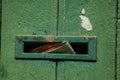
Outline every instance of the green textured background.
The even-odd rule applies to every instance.
[[[116,5],[115,1],[109,0],[65,0],[62,2],[61,0],[60,5],[60,22],[62,22],[59,26],[59,31],[61,35],[82,36],[88,36],[93,35],[97,36],[98,39],[97,44],[97,62],[94,63],[90,62],[78,62],[66,61],[58,63],[58,80],[113,80],[116,78],[114,77],[115,71],[115,66],[114,68],[115,62],[115,23],[115,11]],[[80,12],[83,7],[86,11],[86,17],[87,15],[90,19],[93,26],[93,30],[89,32],[81,28],[80,24],[80,20],[79,15],[81,15]],[[65,11],[65,13],[62,12]],[[64,7],[65,5],[65,9]]]
[[[117,54],[118,52],[117,57],[117,79],[119,80],[120,78],[120,0],[118,0],[118,14],[117,21],[118,19],[117,24],[117,31],[118,35],[117,36],[117,43],[118,41],[117,46]]]
[[[0,1],[0,58],[1,58],[1,22],[2,18],[1,20],[2,12],[2,4],[1,0]],[[1,59],[0,59],[0,60],[1,60]]]
[[[118,21],[120,18],[120,0],[118,0]]]
[[[118,27],[117,34],[118,32],[118,37],[117,42],[118,40],[117,51],[118,54],[117,59],[117,75],[118,73],[117,78],[119,80],[120,78],[120,20],[118,20]]]
[[[3,79],[8,80],[55,80],[55,63],[50,61],[36,60],[15,60],[15,36],[17,35],[21,35],[44,34],[55,34],[56,28],[56,1],[54,0],[15,0],[3,0],[2,3],[2,25],[2,48],[1,46],[2,52],[2,61],[4,68],[4,74]]]
[[[1,70],[5,73],[1,74],[2,79],[9,80],[115,80],[115,45],[116,21],[116,0],[59,0],[59,13],[57,13],[58,6],[57,5],[57,0],[2,0],[2,31],[1,35],[2,35],[1,58],[2,61]],[[34,34],[39,35],[56,35],[57,32],[59,34],[57,35],[72,36],[97,36],[97,61],[95,62],[70,61],[64,61],[58,62],[57,67],[57,72],[56,69],[56,62],[51,61],[47,60],[15,60],[15,36],[18,35],[30,35]],[[81,22],[79,17],[81,14],[82,7],[86,10],[86,14],[90,19],[93,26],[93,30],[89,32],[83,29],[80,24]],[[117,36],[118,40],[118,48],[117,53],[118,53],[120,52],[119,45],[120,45],[119,40],[120,42],[120,24],[119,17],[120,19],[119,13],[118,14],[118,30],[117,28],[118,34]],[[117,78],[119,80],[120,78],[119,69],[120,67],[118,62],[117,69],[118,73]],[[119,62],[120,55],[118,54],[117,59]],[[118,12],[119,12],[120,9],[118,6]],[[58,27],[57,24],[57,19],[58,21]],[[58,17],[56,16],[59,15]]]

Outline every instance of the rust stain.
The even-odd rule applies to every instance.
[[[47,42],[52,42],[58,37],[54,36],[47,36],[45,37]]]

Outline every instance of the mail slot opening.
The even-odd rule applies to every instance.
[[[88,54],[88,43],[79,43],[81,42],[77,43],[78,42],[74,43],[70,43],[70,44],[76,53],[77,54]]]
[[[71,54],[88,54],[88,43],[87,43],[73,42],[75,43],[71,42],[70,43],[68,42],[24,42],[24,52],[27,53],[64,53],[68,54],[66,53]]]
[[[24,52],[27,52],[27,53],[35,53],[35,52],[38,52],[38,53],[44,52],[48,47],[52,45],[55,45],[55,44],[61,44],[59,42],[52,43],[52,42],[24,42]],[[38,50],[41,49],[40,47],[42,47],[42,50],[39,51],[37,51]],[[35,49],[38,49],[35,51]],[[48,46],[48,45],[50,45]]]

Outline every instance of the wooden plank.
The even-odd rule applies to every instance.
[[[1,19],[2,15],[1,17],[2,13],[2,1],[0,0],[0,80],[2,77],[2,72],[1,59]]]
[[[4,66],[4,73],[6,74],[4,77],[5,80],[55,80],[55,63],[51,61],[35,60],[23,60],[25,59],[20,60],[16,60],[15,57],[15,36],[20,35],[55,35],[56,33],[56,0],[3,0],[2,3],[2,14],[3,12],[2,19],[2,42],[1,47],[2,51],[1,57],[2,55],[2,62]]]
[[[59,5],[64,6],[60,8],[60,14],[59,31],[59,35],[62,35],[67,36],[65,35],[74,36],[97,36],[97,62],[82,62],[68,61],[60,62],[58,65],[58,71],[59,69],[58,76],[58,80],[97,80],[114,80],[115,72],[114,73],[115,67],[115,62],[114,64],[115,58],[115,13],[116,5],[115,7],[116,2],[115,1],[101,0],[79,0],[64,0],[63,2],[61,1]],[[92,25],[93,29],[91,31],[85,30],[87,29],[82,28],[81,22],[80,15],[85,16],[89,19]],[[82,15],[81,10],[84,14],[84,9],[86,13],[87,14]]]
[[[118,0],[118,17],[120,20],[120,0]]]
[[[120,59],[120,20],[118,20],[118,27],[117,34],[118,32],[117,43],[117,80],[120,80],[120,61],[119,63]]]

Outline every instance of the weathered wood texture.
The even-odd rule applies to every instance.
[[[70,61],[64,61],[58,62],[57,69],[56,67],[56,63],[51,61],[35,60],[15,60],[15,36],[18,35],[28,35],[32,34],[43,35],[55,35],[57,31],[56,16],[57,18],[57,0],[3,0],[3,5],[2,9],[3,13],[2,18],[2,48],[1,46],[2,52],[2,65],[4,72],[3,79],[8,80],[62,80],[114,80],[115,78],[115,28],[116,2],[113,0],[59,0],[59,20],[58,29],[59,35],[70,36],[96,36],[97,38],[97,61],[95,62]],[[88,31],[82,28],[81,25],[81,20],[79,16],[81,15],[81,11],[84,7],[86,14],[84,15],[89,18],[91,23],[93,27],[93,31]],[[118,80],[119,80],[119,74],[118,75]],[[119,59],[119,54],[118,56],[118,61]],[[119,67],[119,62],[118,64],[118,69]],[[119,53],[119,48],[118,51]],[[118,71],[119,72],[119,68]]]
[[[118,1],[117,5],[118,3],[118,17],[120,20],[120,0],[116,0]]]
[[[1,23],[2,11],[2,1],[0,0],[0,46],[1,44]],[[0,52],[1,52],[1,45],[0,47]],[[0,54],[1,54],[1,53],[0,53]]]
[[[64,1],[60,1],[60,17],[59,15],[60,20],[59,29],[59,33],[60,35],[79,36],[97,36],[97,61],[95,62],[82,62],[66,61],[58,63],[58,80],[114,80],[115,78],[115,38],[115,26],[116,6],[116,1],[108,0],[62,0]],[[87,16],[90,20],[93,27],[93,29],[92,31],[88,31],[82,28],[81,25],[81,20],[79,16],[81,15],[81,11],[84,7],[86,13],[85,16]]]
[[[1,0],[0,1],[0,61],[1,59],[1,23],[2,11],[2,4]]]
[[[118,27],[117,34],[118,32],[117,41],[117,80],[120,80],[120,18],[118,21]]]
[[[118,20],[117,29],[117,35],[118,33],[117,38],[117,80],[120,80],[120,61],[119,63],[120,59],[120,0],[118,0],[118,18],[117,16]]]
[[[15,36],[18,35],[30,35],[35,34],[39,35],[56,34],[56,0],[3,0],[2,3],[2,45],[1,49],[2,55],[2,64],[4,68],[4,71],[5,75],[3,76],[5,80],[55,80],[55,63],[50,61],[36,60],[15,60]]]

